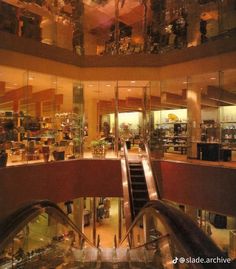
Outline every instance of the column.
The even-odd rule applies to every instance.
[[[88,127],[88,135],[87,140],[89,146],[91,142],[91,141],[96,139],[98,135],[98,117],[97,104],[97,100],[95,99],[87,99],[85,103],[87,115]]]
[[[114,147],[115,153],[118,157],[119,145],[118,145],[119,143],[119,119],[118,114],[119,116],[119,93],[118,82],[116,83],[115,92],[115,143]]]
[[[196,213],[198,213],[196,208],[188,205],[186,205],[185,208],[185,212],[193,221],[197,222],[198,221],[197,217],[198,219],[198,214]]]
[[[57,45],[57,26],[56,22],[48,18],[43,18],[40,26],[42,30],[41,36],[42,34],[42,40],[41,42],[46,44],[53,45]]]
[[[83,232],[84,230],[84,214],[83,216],[84,210],[84,199],[83,197],[81,198],[75,199],[73,205],[73,210],[72,215],[73,213],[73,218],[74,222],[80,230],[81,231]]]
[[[200,6],[198,2],[199,1],[189,1],[187,9],[188,11],[187,24],[188,22],[187,39],[188,46],[195,46],[199,44],[200,44],[200,19],[201,13]]]
[[[201,120],[201,91],[197,89],[193,88],[195,87],[189,83],[188,82],[187,97],[187,107],[188,127],[188,146],[187,157],[190,158],[197,158],[197,142],[201,140],[201,130],[200,126]]]

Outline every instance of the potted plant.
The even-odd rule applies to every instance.
[[[106,154],[107,148],[108,143],[106,141],[102,140],[96,140],[91,142],[92,150],[92,154],[94,158],[105,158]]]
[[[74,137],[73,140],[73,154],[78,157],[81,156],[82,152],[83,141],[82,141],[80,137]]]

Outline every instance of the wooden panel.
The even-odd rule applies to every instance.
[[[52,162],[47,164],[25,165],[0,169],[0,219],[6,214],[15,209],[21,204],[36,199],[48,199],[57,203],[81,197],[122,197],[123,195],[120,160],[96,160],[76,160],[70,161]]]
[[[5,93],[5,95],[0,97],[0,103],[8,102],[14,100],[18,100],[27,98],[31,97],[32,93],[32,86],[28,85],[11,91]]]
[[[223,102],[227,104],[235,105],[236,103],[236,94],[232,93],[229,92],[222,89],[218,87],[212,86],[208,86],[207,93],[208,98],[210,98],[210,99]]]
[[[236,216],[236,206],[235,208],[236,200],[236,188],[235,179],[236,169],[216,166],[209,166],[202,164],[194,164],[170,161],[154,161],[154,166],[155,172],[161,182],[161,191],[163,199],[170,200],[182,204],[190,205],[201,209],[205,209],[209,211],[217,212],[222,214]]]
[[[142,107],[142,99],[140,98],[128,97],[126,100],[126,106],[128,107],[132,107],[137,109],[141,107]]]
[[[164,104],[168,104],[177,105],[182,107],[186,107],[187,105],[186,100],[184,100],[182,96],[166,92],[163,92],[161,95],[161,103]]]
[[[33,93],[33,97],[32,95],[34,102],[50,101],[54,101],[55,93],[56,93],[56,89],[52,88],[48,89],[47,89],[37,92]]]

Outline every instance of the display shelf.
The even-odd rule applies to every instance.
[[[228,147],[231,148],[235,147],[236,143],[236,122],[228,121],[227,122],[223,121],[222,123],[221,121],[221,140],[223,143],[227,143]]]
[[[187,123],[185,122],[167,122],[159,124],[160,128],[161,129],[162,129],[164,133],[163,138],[164,145],[163,145],[165,153],[166,152],[186,154],[187,144],[187,140],[188,136],[186,135],[187,129]]]

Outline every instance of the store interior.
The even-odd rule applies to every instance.
[[[191,77],[173,79],[161,81],[75,81],[71,79],[1,66],[0,73],[0,136],[2,166],[7,165],[12,165],[79,158],[118,158],[122,144],[125,140],[130,153],[139,151],[142,142],[148,142],[153,157],[184,161],[204,161],[204,163],[234,166],[236,158],[236,83],[235,78],[236,70],[228,70],[207,74],[196,75]],[[7,154],[7,160],[3,159]]]

